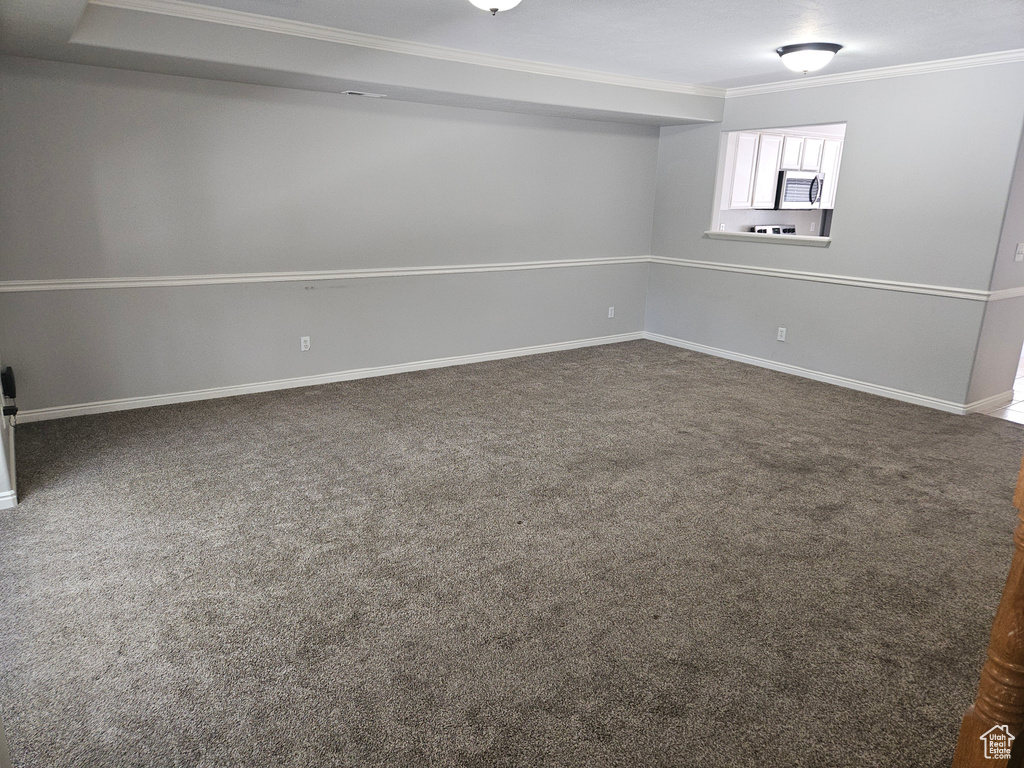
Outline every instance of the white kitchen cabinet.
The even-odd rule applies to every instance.
[[[821,203],[821,209],[834,209],[837,181],[840,169],[843,141],[836,139],[826,139],[823,143],[820,170],[824,176],[824,180]]]
[[[812,234],[822,233],[827,237],[836,200],[837,182],[844,143],[844,125],[815,125],[780,128],[768,127],[763,130],[731,131],[722,134],[718,183],[715,190],[716,204],[711,226],[715,232],[747,233],[764,222],[789,222],[785,217],[791,215],[795,221],[800,214],[780,213],[769,217],[768,212],[774,210],[783,172],[793,175],[794,185],[806,184],[809,177],[819,174],[822,181],[820,200],[814,207],[829,210],[829,214],[820,217],[821,228],[812,230]],[[784,205],[785,210],[802,208],[798,200],[793,200]],[[812,217],[799,221],[802,235],[806,232]]]
[[[758,146],[760,137],[758,133],[739,132],[735,136],[735,144],[733,148],[733,173],[729,204],[730,209],[747,209],[752,208]]]
[[[820,138],[806,137],[803,140],[800,165],[800,170],[817,172],[821,170],[822,156],[824,140]]]
[[[799,170],[800,168],[802,150],[804,138],[799,136],[786,135],[784,139],[780,166],[780,170]]]
[[[776,133],[737,132],[730,134],[727,149],[726,179],[731,183],[721,200],[722,210],[774,209],[780,170],[800,170],[823,173],[825,177],[821,208],[833,208],[843,142],[839,139]]]
[[[756,209],[769,209],[774,208],[779,175],[779,168],[783,145],[784,136],[769,134],[761,134],[759,144],[753,190],[752,207]]]

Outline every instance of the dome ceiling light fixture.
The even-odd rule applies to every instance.
[[[520,0],[469,0],[477,8],[490,11],[495,16],[499,11],[505,11],[515,7],[522,1]]]
[[[838,44],[814,42],[816,43],[808,43],[787,45],[776,49],[776,53],[781,57],[785,66],[791,70],[805,74],[821,69],[829,63],[833,57],[843,46]]]

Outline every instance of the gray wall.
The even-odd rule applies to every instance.
[[[991,279],[991,288],[995,290],[1010,289],[1024,286],[1024,262],[1014,262],[1014,254],[1018,243],[1024,243],[1024,137],[1022,137],[1018,150],[1010,192],[1006,205],[1006,209],[999,241],[997,256]]]
[[[1014,64],[730,98],[722,125],[655,129],[638,126],[469,110],[6,58],[0,62],[0,229],[3,233],[0,281],[224,274],[478,264],[655,255],[704,261],[981,290],[1022,285],[1024,270],[1004,259],[1019,230],[1020,193],[1004,216],[1024,120],[1024,65]],[[997,392],[1017,340],[1004,330],[1024,320],[1019,300],[991,303],[986,327],[1000,328],[985,345],[983,302],[659,264],[609,264],[549,269],[294,283],[0,293],[5,359],[19,370],[20,405],[27,410],[213,388],[647,331],[735,353],[956,403]],[[723,131],[847,122],[844,158],[830,248],[708,240],[720,138]],[[312,352],[298,352],[299,335],[312,336]],[[788,327],[787,343],[773,341],[779,324]]]
[[[8,356],[18,373],[19,406],[33,408],[168,394],[512,349],[640,331],[643,325],[647,263],[576,268],[318,282],[67,291],[47,293],[16,293],[3,296],[0,324],[15,327],[17,341]],[[299,336],[311,336],[311,351],[299,352]],[[615,306],[615,319],[607,319],[607,307]]]
[[[986,311],[979,342],[969,394],[969,400],[978,400],[996,395],[1010,389],[1015,378],[1024,338],[1024,296],[992,302]],[[1024,285],[1024,262],[1013,261],[1017,244],[1024,242],[1024,138],[1022,140],[1016,161],[1015,171],[1009,196],[991,282],[992,290],[1014,289]]]
[[[0,116],[0,229],[4,233],[0,281],[248,273],[478,264],[633,256],[650,252],[658,133],[648,127],[449,108],[7,58],[2,61],[3,99]],[[300,283],[0,293],[0,325],[5,331],[5,359],[19,371],[19,403],[25,410],[256,382],[641,331],[643,326],[647,264],[393,278],[304,285]],[[312,336],[313,350],[299,355],[298,336]]]
[[[656,128],[532,117],[14,59],[5,60],[0,228],[4,234],[3,280],[22,279],[306,270],[515,261],[561,258],[635,255],[649,252],[657,143]]]
[[[960,404],[968,385],[977,332],[985,306],[979,302],[838,285],[654,264],[651,268],[648,297],[647,326],[652,332],[767,361]],[[775,340],[778,326],[787,328],[787,342]]]
[[[1014,64],[810,88],[728,99],[722,125],[662,128],[653,245],[655,255],[731,264],[979,290],[988,290],[1024,119],[1024,65]],[[966,401],[984,308],[982,302],[808,282],[797,285],[784,279],[720,272],[710,276],[685,267],[663,266],[652,269],[646,329],[676,338],[957,403]],[[701,236],[711,219],[721,131],[846,122],[847,132],[829,248],[709,240]],[[773,341],[779,324],[788,327],[787,343]]]

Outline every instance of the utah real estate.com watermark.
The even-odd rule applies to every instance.
[[[1009,760],[1011,753],[1011,747],[1015,737],[1011,734],[1007,725],[999,725],[993,727],[980,737],[984,745],[984,756],[986,759]]]

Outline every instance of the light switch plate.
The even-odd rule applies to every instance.
[[[1014,257],[1014,262],[1020,262],[1024,261],[1024,243],[1018,243],[1016,249]]]

